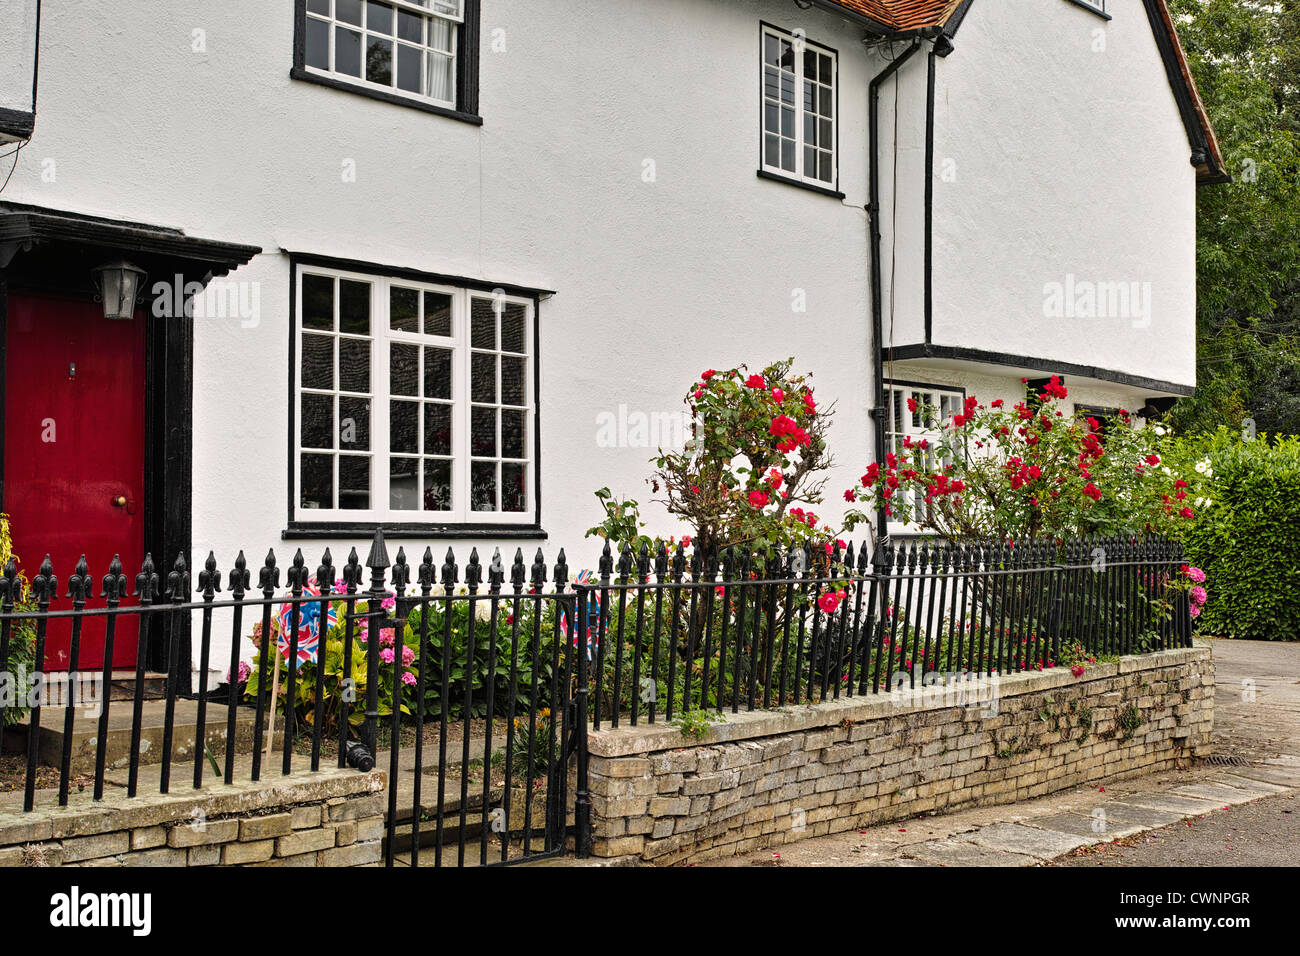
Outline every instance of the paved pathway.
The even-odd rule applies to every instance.
[[[1073,789],[1033,801],[918,818],[859,831],[811,839],[722,861],[722,866],[1034,866],[1070,855],[1065,861],[1125,865],[1179,864],[1179,853],[1190,862],[1249,863],[1245,853],[1232,860],[1218,845],[1232,846],[1232,829],[1252,828],[1255,856],[1287,857],[1286,842],[1294,846],[1295,824],[1288,815],[1300,786],[1300,644],[1218,641],[1214,645],[1216,662],[1215,737],[1217,763],[1199,762],[1190,769],[1131,778],[1110,786]],[[1144,842],[1099,853],[1090,847],[1136,838]],[[1190,835],[1160,829],[1173,826],[1172,830],[1195,830],[1201,842],[1192,844]]]

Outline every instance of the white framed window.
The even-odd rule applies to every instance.
[[[526,524],[535,522],[534,301],[523,297],[303,264],[297,270],[294,387],[296,406],[293,440],[294,522],[482,523]]]
[[[763,98],[762,169],[769,173],[826,188],[833,188],[837,180],[837,55],[835,51],[765,24],[762,29],[762,84]]]
[[[305,33],[303,37],[302,65],[307,72],[341,79],[362,88],[422,101],[457,110],[456,92],[458,33],[464,26],[465,0],[305,0]]]
[[[965,390],[915,383],[894,383],[887,386],[886,449],[899,456],[907,449],[917,472],[925,473],[952,462],[951,457],[938,462],[932,449],[942,436],[942,424],[964,410]],[[890,532],[915,533],[920,531],[919,522],[908,523],[891,519]],[[913,513],[919,515],[928,507],[924,492],[918,489],[912,503]],[[926,407],[937,408],[938,421],[926,422]],[[925,449],[919,448],[922,440],[928,442]],[[914,402],[916,411],[912,411],[909,402]],[[911,448],[905,449],[910,440]]]

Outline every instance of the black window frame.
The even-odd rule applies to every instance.
[[[294,0],[294,15],[295,19],[293,61],[290,76],[295,79],[476,125],[482,125],[479,94],[481,15],[481,0],[464,0],[463,22],[457,32],[456,69],[456,108],[450,108],[416,98],[366,87],[338,75],[313,72],[306,67],[306,40],[307,0]]]
[[[1106,11],[1106,0],[1067,0],[1071,3],[1101,17],[1106,20],[1113,19],[1112,15]]]

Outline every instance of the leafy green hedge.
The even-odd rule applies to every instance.
[[[1227,637],[1270,640],[1300,640],[1300,436],[1244,439],[1222,428],[1214,435],[1182,442],[1184,453],[1195,455],[1207,480],[1199,491],[1212,503],[1198,509],[1198,518],[1183,539],[1189,563],[1206,571],[1209,600],[1198,624],[1199,632]]]

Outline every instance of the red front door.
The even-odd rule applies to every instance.
[[[99,606],[100,585],[114,555],[119,555],[132,588],[143,558],[144,538],[145,371],[145,319],[141,311],[132,322],[106,320],[98,303],[11,291],[7,300],[4,426],[4,511],[10,515],[14,550],[29,581],[49,553],[60,585],[55,609],[68,609],[67,579],[84,553],[94,581],[95,606]],[[86,618],[83,626],[78,669],[98,669],[104,664],[104,619]],[[67,670],[70,666],[71,624],[55,619],[47,630],[46,670]],[[139,624],[134,616],[122,616],[117,623],[112,666],[134,668]]]

